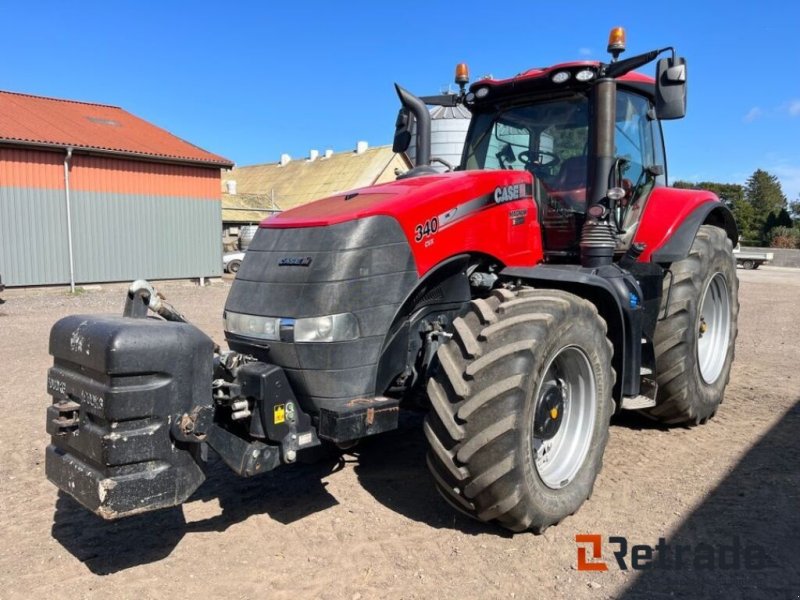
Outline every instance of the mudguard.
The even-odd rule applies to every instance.
[[[699,228],[702,224],[710,224],[723,228],[735,247],[738,242],[738,230],[732,212],[711,192],[699,190],[689,190],[662,187],[654,189],[647,201],[639,227],[634,238],[634,243],[642,243],[647,246],[639,259],[640,262],[671,263],[687,256]]]

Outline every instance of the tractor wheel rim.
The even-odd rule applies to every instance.
[[[710,385],[717,381],[722,371],[728,351],[730,331],[730,303],[727,283],[723,273],[717,272],[709,281],[703,294],[701,302],[697,327],[697,359],[701,376],[705,383]]]
[[[596,418],[597,399],[595,374],[588,356],[583,350],[575,346],[568,346],[555,353],[544,370],[544,374],[536,391],[536,401],[533,412],[534,424],[532,438],[534,463],[539,476],[546,486],[553,489],[563,488],[573,480],[583,464],[589,451]],[[546,435],[542,434],[542,424],[537,422],[536,415],[542,413],[542,402],[552,402],[554,388],[558,388],[563,401],[560,405],[563,409],[560,414],[552,413],[545,407],[545,413],[560,419],[555,435],[550,428]]]

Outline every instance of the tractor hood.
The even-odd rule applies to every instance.
[[[532,177],[523,171],[465,171],[415,177],[353,190],[313,202],[284,212],[263,221],[260,226],[267,228],[309,227],[335,224],[351,220],[380,215],[398,218],[407,213],[416,211],[422,206],[438,207],[447,210],[462,202],[487,194],[493,195],[496,188],[514,183],[532,183]]]
[[[269,218],[260,224],[261,229],[325,227],[378,216],[394,218],[413,249],[418,273],[422,275],[437,264],[453,255],[469,252],[501,257],[505,265],[530,265],[536,262],[535,254],[541,254],[536,205],[532,199],[533,176],[525,171],[502,170],[484,171],[455,172],[415,177],[358,189],[310,203]],[[508,227],[509,213],[521,209],[526,217],[520,226]],[[477,223],[469,217],[477,217]]]

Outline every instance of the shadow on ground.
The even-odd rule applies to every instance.
[[[759,598],[795,600],[800,596],[800,399],[782,419],[753,446],[732,471],[666,541],[672,549],[666,553],[672,569],[652,568],[642,572],[620,597],[628,600],[685,597],[725,598],[729,600]],[[674,567],[674,552],[678,545],[691,546],[690,557],[681,570]],[[658,540],[629,540],[630,544],[647,544],[653,546]],[[723,565],[719,554],[722,546],[727,547]],[[698,555],[708,556],[713,551],[713,563]],[[738,569],[734,556],[738,545]],[[710,545],[713,549],[706,547],[700,552],[700,544]],[[755,556],[763,556],[764,560],[756,560]]]
[[[467,534],[489,533],[511,537],[511,533],[494,525],[478,522],[456,511],[439,495],[426,465],[427,444],[422,428],[423,415],[419,413],[402,413],[398,429],[375,438],[366,440],[357,449],[358,460],[355,469],[360,484],[379,502],[391,510],[415,521],[424,523],[432,527],[456,529]]]
[[[110,522],[103,520],[84,509],[67,494],[59,493],[51,535],[95,574],[109,574],[135,566],[160,560],[168,556],[187,533],[224,530],[256,514],[264,514],[282,523],[291,523],[338,504],[336,499],[327,492],[324,477],[342,468],[345,462],[355,461],[355,473],[363,487],[386,507],[411,519],[439,528],[454,528],[470,534],[490,532],[500,535],[511,535],[495,526],[479,523],[456,512],[438,495],[425,465],[426,445],[422,431],[422,415],[403,414],[399,430],[367,440],[345,456],[331,456],[311,465],[297,464],[259,477],[244,479],[234,474],[219,460],[212,459],[206,481],[188,501],[206,501],[217,498],[222,510],[220,514],[205,520],[187,523],[181,506]]]
[[[222,513],[208,519],[187,523],[181,506],[109,522],[87,511],[66,494],[59,492],[51,535],[95,574],[108,574],[139,565],[157,561],[169,555],[187,532],[222,531],[256,514],[266,514],[285,525],[338,504],[335,498],[326,491],[326,483],[321,479],[342,467],[343,461],[336,456],[313,465],[298,465],[263,476],[249,479],[241,478],[228,469],[221,460],[211,459],[206,481],[188,501],[205,501],[217,499]]]

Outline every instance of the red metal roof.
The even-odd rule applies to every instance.
[[[504,85],[509,83],[522,81],[530,79],[537,79],[545,77],[558,70],[584,67],[596,69],[602,64],[598,61],[573,61],[555,65],[548,67],[542,67],[529,69],[512,77],[498,80],[494,79],[482,79],[473,83],[471,87],[476,88],[486,84],[493,85]],[[620,81],[632,83],[641,83],[654,85],[655,81],[653,78],[638,72],[633,71],[616,78]]]
[[[35,146],[71,147],[99,152],[191,163],[202,163],[222,167],[230,167],[234,164],[227,159],[204,150],[118,107],[106,105],[0,91],[0,143],[5,142]]]

